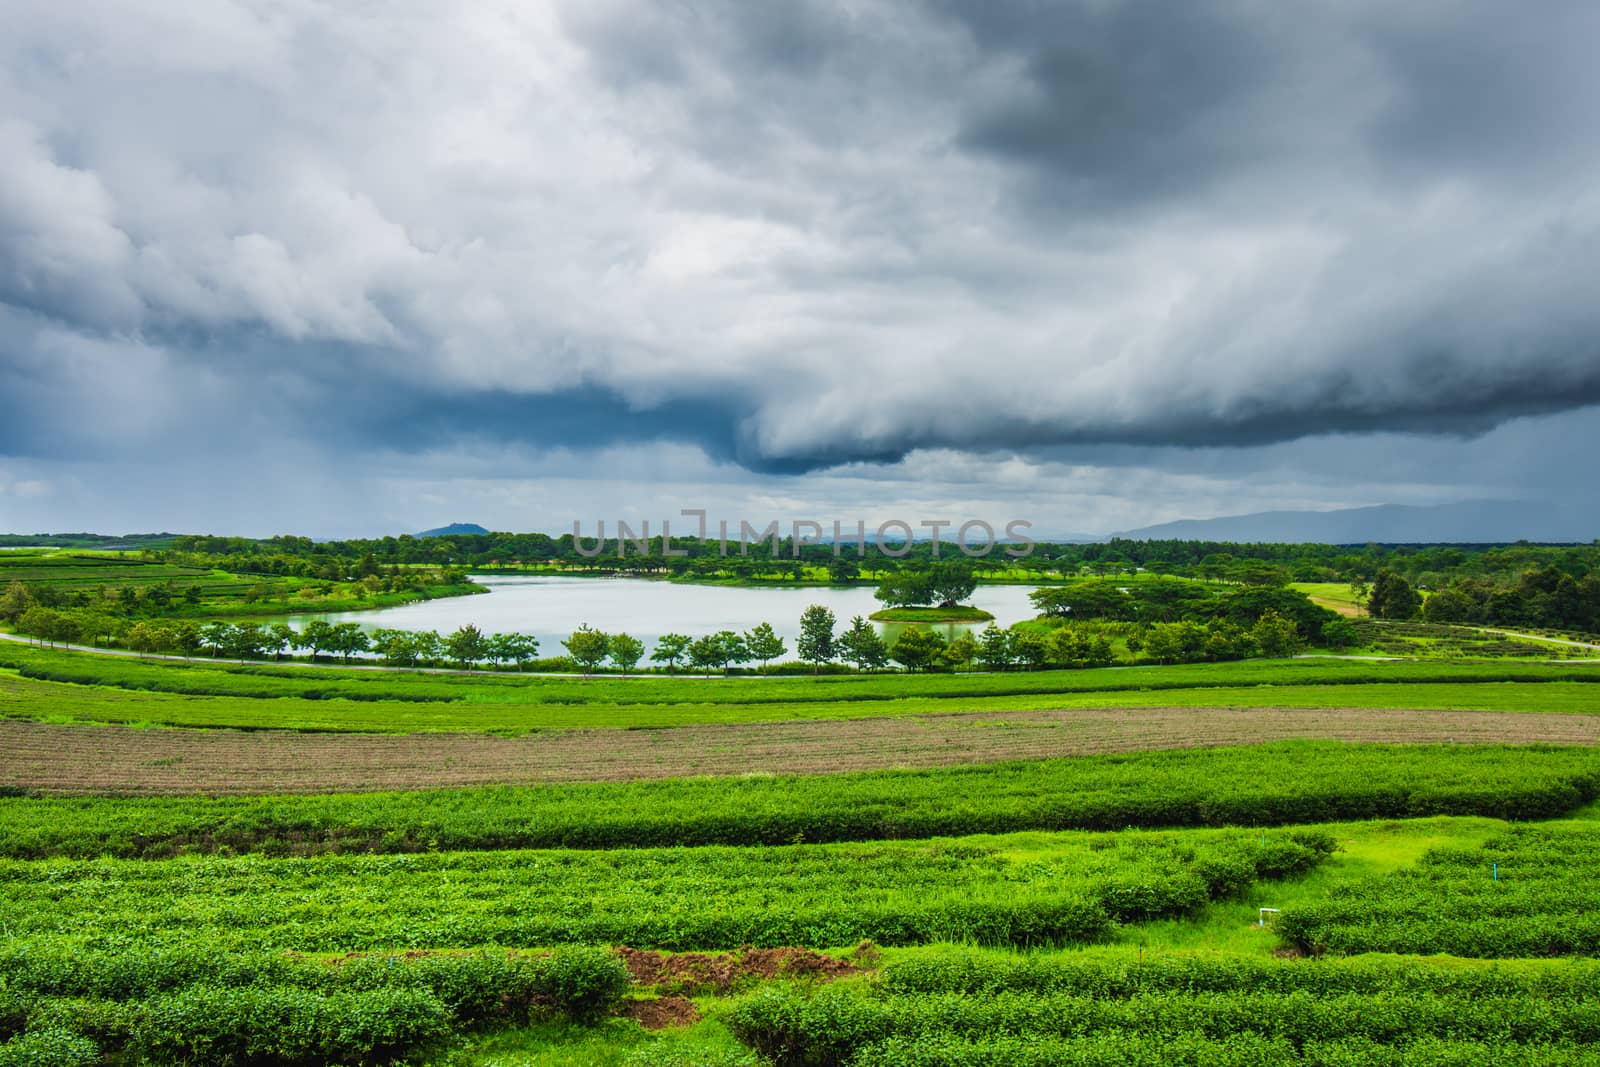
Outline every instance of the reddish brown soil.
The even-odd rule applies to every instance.
[[[1259,707],[1173,708],[1155,707],[988,712],[843,720],[698,725],[656,730],[575,730],[510,737],[465,734],[355,735],[149,729],[0,720],[0,785],[60,793],[225,794],[392,790],[760,773],[817,773],[978,763],[1110,752],[1247,744],[1294,738],[1400,743],[1408,742],[1600,744],[1600,716],[1432,710]]]
[[[619,1014],[624,1017],[633,1019],[646,1029],[661,1030],[676,1026],[687,1026],[699,1020],[701,1016],[694,1004],[685,998],[677,996],[667,996],[658,998],[626,1001]]]
[[[790,947],[759,949],[747,946],[730,953],[668,953],[624,947],[618,949],[636,985],[678,992],[706,992],[725,993],[744,981],[808,977],[820,980],[831,980],[860,972],[875,965],[878,952],[869,942],[856,949],[854,961],[833,957],[806,948]]]

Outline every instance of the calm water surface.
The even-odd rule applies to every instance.
[[[853,615],[867,616],[882,607],[869,587],[746,588],[683,584],[647,579],[543,576],[474,575],[474,580],[492,590],[488,594],[440,599],[373,611],[299,616],[288,620],[297,627],[316,617],[334,622],[356,621],[369,630],[378,627],[449,632],[470,623],[487,632],[521,632],[538,638],[541,655],[562,655],[562,641],[582,622],[604,632],[628,632],[652,648],[659,635],[674,632],[697,636],[725,629],[743,632],[768,621],[785,640],[792,658],[799,630],[799,615],[810,604],[823,604],[835,612],[842,629]],[[1033,586],[980,586],[969,602],[994,614],[1000,627],[1036,616],[1027,597]],[[949,637],[964,631],[981,631],[981,624],[943,624],[938,627]],[[903,626],[878,623],[880,629],[891,642]]]

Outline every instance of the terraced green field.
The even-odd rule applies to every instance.
[[[153,662],[0,645],[0,1065],[270,1065],[432,1063],[455,1067],[1057,1064],[1579,1064],[1600,1062],[1599,927],[1590,918],[1600,826],[1600,677],[1581,664],[1293,661],[1015,674],[744,679],[581,679]]]

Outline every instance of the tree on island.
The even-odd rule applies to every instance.
[[[940,607],[949,608],[970,597],[976,588],[977,580],[972,567],[964,562],[950,560],[937,562],[927,567],[911,567],[903,568],[883,578],[875,592],[875,598],[892,607],[918,607],[936,604]]]

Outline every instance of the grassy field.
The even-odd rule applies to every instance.
[[[247,698],[291,698],[413,704],[419,716],[437,715],[426,704],[518,705],[555,715],[558,708],[596,710],[587,721],[527,719],[525,729],[548,725],[666,725],[691,721],[706,708],[725,705],[729,714],[703,722],[826,716],[828,704],[842,717],[928,712],[941,701],[948,710],[1060,706],[1082,695],[1098,703],[1119,694],[1192,693],[1196,703],[1299,704],[1297,700],[1253,700],[1242,691],[1347,689],[1351,706],[1496,706],[1437,702],[1457,699],[1458,690],[1429,701],[1427,686],[1521,685],[1496,697],[1543,701],[1535,694],[1543,685],[1590,685],[1600,681],[1600,664],[1505,661],[1385,662],[1334,659],[1252,660],[1207,664],[1026,672],[755,677],[541,677],[502,672],[427,672],[274,665],[201,658],[186,662],[72,652],[9,641],[0,642],[0,665],[31,679],[157,693]],[[1423,704],[1412,705],[1387,689],[1371,703],[1354,694],[1373,686],[1400,686],[1423,695]],[[1133,696],[1134,703],[1183,704],[1192,700],[1145,696]],[[637,721],[605,714],[609,710],[636,708]],[[1226,700],[1211,702],[1197,695],[1205,691],[1234,694]],[[1000,698],[1040,699],[1046,703],[989,704]],[[399,724],[400,708],[387,708],[384,716]],[[1548,710],[1564,710],[1557,698]]]
[[[956,605],[949,607],[902,607],[881,609],[872,613],[869,617],[872,621],[916,623],[983,622],[995,619],[991,613],[975,607],[964,605]]]
[[[1095,708],[1253,707],[1272,708],[1395,708],[1585,714],[1595,709],[1600,690],[1591,682],[1536,679],[1464,681],[1264,683],[1196,688],[1178,686],[1063,689],[1016,693],[891,696],[886,692],[874,699],[810,699],[819,693],[802,685],[787,687],[787,698],[738,703],[733,687],[714,694],[687,684],[647,700],[648,693],[580,692],[563,699],[563,688],[551,687],[540,702],[512,689],[489,694],[458,690],[459,699],[403,699],[358,690],[349,696],[307,684],[284,696],[210,696],[92,684],[45,681],[0,670],[0,718],[41,721],[109,723],[187,727],[370,733],[457,732],[515,734],[546,730],[663,728],[688,725],[861,719],[958,713]]]
[[[435,583],[420,590],[381,591],[356,582],[310,577],[239,573],[143,558],[138,552],[91,550],[18,549],[0,552],[0,592],[16,581],[59,602],[62,607],[99,609],[115,614],[192,619],[267,619],[294,613],[355,611],[397,605],[420,599],[482,592],[483,588],[469,582],[447,585]]]
[[[1316,603],[1347,617],[1367,617],[1365,602],[1351,590],[1347,583],[1329,582],[1297,582],[1288,584],[1290,588],[1304,592]]]
[[[884,843],[655,850],[442,852],[423,855],[0,862],[0,896],[12,935],[0,958],[26,1029],[15,1043],[56,1027],[102,1050],[176,1063],[159,1038],[204,1052],[205,1063],[306,1062],[288,1053],[307,1048],[378,1049],[372,1063],[402,1051],[453,1064],[649,1063],[1064,1063],[1186,1062],[1199,1064],[1587,1062],[1594,1052],[1593,960],[1479,962],[1394,956],[1297,960],[1283,956],[1296,915],[1386,878],[1517,835],[1592,837],[1600,828],[1587,812],[1524,830],[1481,816],[1325,823],[1295,831],[1194,830],[1008,834]],[[598,941],[664,949],[624,952],[632,991],[607,958],[548,954],[550,944]],[[836,946],[827,955],[769,954],[747,947],[798,943]],[[1261,906],[1281,908],[1276,928],[1255,925]],[[684,956],[684,947],[734,950]],[[670,1024],[659,1034],[633,1020]]]
[[[0,858],[41,859],[55,856],[161,858],[192,851],[265,852],[273,855],[567,847],[602,848],[858,841],[1033,830],[1289,825],[1339,819],[1457,814],[1528,818],[1562,815],[1600,796],[1600,751],[1578,747],[1479,745],[1379,745],[1306,741],[1239,747],[1177,750],[913,770],[676,779],[605,784],[315,796],[0,798]]]
[[[536,677],[150,661],[4,644],[0,656],[0,1065],[432,1063],[454,1067],[1057,1064],[1564,1064],[1600,1062],[1600,927],[1590,919],[1600,822],[1600,671],[1581,662],[1296,660],[1028,673],[704,679]]]

